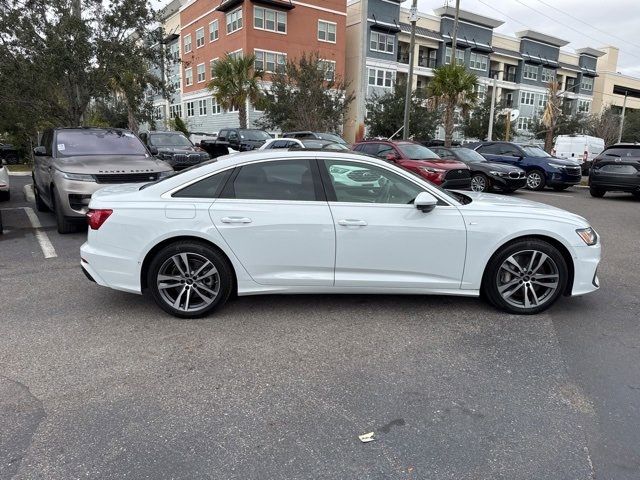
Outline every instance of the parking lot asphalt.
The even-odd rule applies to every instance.
[[[37,213],[42,228],[36,228],[24,207],[36,209],[22,194],[29,177],[12,177],[12,201],[1,205],[6,233],[0,240],[0,479],[124,478],[225,479],[640,479],[640,261],[636,251],[640,236],[639,201],[620,194],[592,200],[585,189],[573,188],[563,192],[519,192],[513,195],[552,204],[587,217],[604,239],[604,258],[599,273],[602,289],[586,297],[563,299],[547,313],[526,318],[500,313],[478,299],[406,296],[274,296],[237,298],[213,317],[183,322],[165,314],[148,298],[107,290],[87,281],[79,269],[78,250],[86,234],[57,235],[52,214]],[[375,431],[375,441],[361,444],[357,435]],[[48,239],[56,255],[46,258],[41,239]]]

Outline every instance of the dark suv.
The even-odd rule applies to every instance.
[[[547,186],[559,191],[580,183],[582,176],[581,167],[576,161],[554,158],[538,146],[505,142],[483,142],[472,147],[489,161],[509,164],[522,168],[527,173],[527,180],[526,187],[531,190],[542,190]]]
[[[219,131],[217,139],[214,143],[225,145],[232,149],[239,151],[248,151],[257,149],[263,145],[268,140],[272,138],[265,130],[255,129],[227,128]]]
[[[608,147],[594,159],[590,172],[589,179],[590,192],[593,197],[603,197],[607,191],[618,191],[632,193],[635,197],[640,198],[640,144],[616,144]]]
[[[210,159],[209,154],[199,147],[195,146],[182,132],[170,131],[153,131],[140,133],[139,137],[148,147],[152,154],[171,165],[176,170],[184,169]]]

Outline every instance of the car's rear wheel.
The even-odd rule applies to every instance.
[[[233,282],[232,268],[227,259],[217,251],[206,244],[193,241],[182,241],[167,246],[158,252],[151,262],[147,275],[147,284],[156,303],[165,311],[177,317],[184,318],[196,318],[204,316],[221,306],[226,302],[232,290]]]
[[[56,219],[57,230],[59,234],[64,234],[76,232],[79,228],[79,223],[68,219],[64,214],[58,194],[56,189],[52,188],[51,197],[53,204],[53,208]]]
[[[482,288],[484,295],[493,305],[510,313],[521,314],[533,314],[541,312],[550,307],[565,290],[568,282],[568,268],[566,262],[558,249],[550,243],[535,239],[517,241],[503,249],[490,260],[484,275]]]
[[[606,194],[606,190],[598,187],[590,186],[590,195],[593,197],[598,198],[602,198]]]
[[[481,173],[477,173],[472,176],[471,181],[471,190],[477,192],[488,192],[491,186],[490,181],[488,177]]]
[[[538,170],[532,170],[527,174],[527,178],[526,185],[528,189],[533,190],[539,191],[544,189],[546,181],[545,177],[543,172]]]

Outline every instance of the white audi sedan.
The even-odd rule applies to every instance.
[[[356,153],[302,150],[265,150],[228,156],[194,167],[153,183],[107,187],[96,192],[90,201],[88,241],[81,247],[81,266],[88,277],[103,286],[138,294],[148,291],[162,309],[180,318],[200,317],[223,305],[231,294],[306,293],[436,294],[440,295],[483,296],[498,308],[516,314],[533,314],[545,310],[561,296],[581,295],[599,288],[596,272],[601,253],[599,237],[584,218],[543,204],[475,192],[447,192],[390,163]],[[343,181],[344,172],[352,172],[361,180],[364,171],[375,182]]]

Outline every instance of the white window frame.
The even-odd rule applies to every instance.
[[[589,77],[583,76],[580,83],[580,89],[583,90],[592,92],[593,91],[594,81],[592,77]]]
[[[520,93],[520,105],[528,105],[530,106],[535,105],[535,93],[532,92],[522,91]]]
[[[477,95],[477,99],[481,102],[483,102],[486,98],[488,91],[488,87],[487,85],[478,83],[475,87],[474,90],[475,91]]]
[[[336,61],[321,59],[319,59],[318,64],[318,68],[325,72],[324,77],[325,81],[334,81],[336,73]],[[332,73],[331,77],[327,77],[329,72],[333,72]],[[320,68],[325,66],[330,68]]]
[[[227,35],[231,34],[242,29],[243,27],[243,15],[242,6],[226,14],[226,29]]]
[[[197,78],[196,76],[197,83],[202,83],[206,81],[206,68],[205,63],[201,63],[196,66],[196,70]]]
[[[548,94],[542,94],[538,96],[538,106],[545,109],[548,101]]]
[[[218,103],[215,97],[212,97],[211,100],[211,107],[212,115],[218,115],[222,113],[222,109],[220,105]]]
[[[480,53],[475,52],[471,52],[470,55],[470,64],[469,62],[470,69],[473,69],[481,71],[486,71],[488,63],[488,56]]]
[[[218,40],[219,38],[219,20],[217,19],[212,21],[209,24],[209,43],[211,43]]]
[[[254,18],[253,27],[257,30],[267,31],[287,35],[287,12],[281,11],[260,6],[254,6]],[[273,15],[273,28],[267,28],[267,18],[268,14]],[[258,26],[257,24],[259,20],[262,22],[262,26]],[[280,30],[280,25],[284,25],[284,30]],[[261,12],[261,16],[258,16],[258,12]],[[284,21],[280,22],[282,18]]]
[[[541,80],[544,82],[548,83],[555,79],[556,77],[556,72],[552,69],[548,69],[550,68],[543,67],[542,69],[541,76]]]
[[[196,49],[201,48],[205,45],[205,38],[204,27],[199,27],[201,28],[196,29],[195,33],[196,45]]]
[[[530,132],[530,128],[532,125],[532,118],[528,117],[519,117],[517,123],[517,129],[520,131]]]
[[[533,80],[536,81],[538,80],[539,69],[538,65],[524,64],[522,76],[523,79]]]
[[[193,85],[193,74],[192,67],[187,67],[189,68],[185,68],[184,73],[185,71],[185,77],[184,84],[185,86],[189,86]]]
[[[465,65],[465,50],[457,48],[456,49],[456,63],[459,65]],[[445,64],[447,64],[451,63],[451,59],[452,49],[451,47],[446,47],[445,50]]]
[[[206,116],[207,114],[207,98],[198,100],[198,116]]]
[[[169,108],[170,112],[170,118],[173,118],[182,117],[182,105],[180,104],[173,104],[172,106],[171,104]]]
[[[192,50],[192,39],[191,34],[187,34],[184,38],[184,53],[190,53]]]
[[[589,113],[591,110],[591,106],[592,102],[589,100],[584,100],[580,99],[579,101],[578,99],[578,113]]]
[[[213,68],[215,64],[219,59],[219,57],[217,57],[215,58],[210,60],[209,63],[209,69],[210,75],[213,80],[214,77],[213,72]]]
[[[374,31],[370,31],[369,49],[373,51],[392,55],[395,54],[395,35],[391,35]],[[381,38],[385,39],[384,40],[384,49],[379,49],[381,42]],[[375,48],[371,46],[375,43]],[[389,46],[391,46],[391,50],[389,50]],[[391,43],[388,41],[391,40]]]
[[[195,101],[189,101],[185,103],[185,109],[186,115],[187,117],[191,117],[195,116]]]
[[[368,85],[372,87],[383,88],[392,88],[395,82],[395,73],[393,70],[381,69],[382,68],[369,67],[367,73],[368,81]],[[373,83],[371,83],[371,78],[375,79]]]
[[[282,73],[275,70],[280,66],[284,69],[286,65],[287,59],[287,54],[283,52],[279,52],[256,49],[254,51],[255,58],[256,57],[254,66],[256,70],[261,70],[267,73]],[[267,65],[267,55],[274,55],[273,62],[274,66],[274,70],[270,70]],[[263,64],[263,68],[259,68],[257,65],[260,60]],[[282,63],[277,60],[283,60]],[[262,59],[259,60],[260,55]]]
[[[323,42],[335,44],[337,40],[337,23],[326,20],[319,19],[318,22],[317,40]],[[330,39],[331,32],[329,31],[331,26],[333,29],[333,40]],[[323,33],[325,38],[321,38],[321,33]]]

